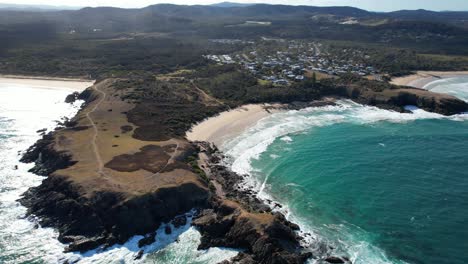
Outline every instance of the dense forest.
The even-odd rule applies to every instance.
[[[263,37],[287,39],[318,40],[328,42],[338,47],[355,46],[364,47],[374,54],[372,64],[393,75],[400,75],[419,69],[454,70],[466,69],[468,50],[468,30],[464,21],[468,21],[468,12],[431,12],[422,10],[385,13],[375,13],[349,7],[301,7],[274,5],[258,5],[231,7],[201,6],[181,6],[162,4],[140,9],[98,8],[86,8],[79,10],[36,12],[0,10],[0,72],[20,74],[44,74],[58,76],[74,76],[95,77],[124,75],[146,72],[163,73],[186,68],[193,69],[207,65],[207,61],[201,57],[205,54],[228,54],[243,47],[232,45],[213,45],[208,39],[223,38],[249,40],[257,40]],[[247,21],[263,21],[267,24],[245,23]]]

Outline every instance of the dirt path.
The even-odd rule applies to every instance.
[[[158,175],[167,168],[168,165],[174,162],[175,155],[177,154],[179,148],[179,144],[177,141],[176,146],[176,147],[174,151],[168,160],[165,166],[162,168],[157,172],[153,174],[153,176],[157,176]]]
[[[213,102],[213,101],[220,105],[221,105],[225,104],[216,98],[207,94],[207,93],[198,87],[192,79],[191,83],[194,88],[202,95],[205,102],[206,103]]]
[[[96,159],[98,168],[98,173],[102,175],[105,175],[104,170],[103,172],[104,166],[96,141],[97,141],[98,132],[98,128],[93,120],[90,115],[96,111],[102,102],[106,99],[107,95],[106,93],[98,89],[97,86],[93,86],[92,88],[96,91],[102,95],[99,100],[92,109],[88,112],[86,114],[87,119],[89,120],[93,128],[94,132],[93,138],[92,138],[91,142]]]

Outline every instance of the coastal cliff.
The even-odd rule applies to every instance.
[[[300,239],[294,232],[294,225],[285,220],[283,216],[266,211],[248,210],[242,205],[225,197],[220,197],[208,187],[210,181],[193,162],[199,151],[197,146],[177,135],[179,129],[167,127],[163,134],[158,130],[152,131],[149,126],[161,128],[165,125],[164,116],[145,121],[140,115],[148,113],[123,98],[134,95],[135,89],[124,90],[117,85],[120,80],[107,79],[83,92],[78,98],[85,100],[85,105],[79,113],[62,127],[42,138],[24,154],[22,162],[35,162],[34,172],[47,177],[40,186],[28,190],[20,201],[28,210],[28,214],[38,216],[40,226],[56,228],[59,232],[59,241],[69,244],[65,251],[85,251],[124,242],[134,235],[145,235],[154,232],[162,223],[166,223],[194,208],[200,211],[193,224],[203,233],[201,248],[213,246],[227,246],[248,249],[248,253],[241,255],[260,263],[272,263],[278,260],[286,260],[290,263],[303,263],[307,256],[299,248]],[[204,99],[208,106],[220,111],[225,108]],[[231,237],[218,238],[227,227],[230,231]],[[128,122],[129,118],[139,123],[141,127]],[[182,113],[181,106],[176,106],[173,111]],[[146,127],[146,131],[133,132],[142,127]],[[167,113],[165,117],[172,117],[174,113]],[[226,218],[231,219],[226,227]],[[158,107],[154,104],[145,108]],[[194,105],[182,104],[190,108]],[[142,246],[148,242],[140,241]]]
[[[205,143],[193,143],[184,138],[185,133],[193,124],[228,109],[222,101],[208,94],[188,81],[162,82],[152,79],[105,79],[76,97],[85,101],[84,107],[77,115],[55,131],[46,135],[25,153],[22,161],[36,163],[32,171],[47,177],[41,185],[26,192],[20,202],[28,208],[28,214],[38,216],[40,225],[57,228],[60,233],[59,240],[68,244],[67,251],[83,251],[124,242],[134,235],[143,235],[154,232],[159,226],[194,208],[199,209],[193,224],[202,234],[200,249],[218,246],[245,249],[232,261],[242,263],[302,263],[313,254],[302,247],[303,238],[298,234],[299,227],[256,197],[255,193],[237,188],[242,178],[219,163],[222,155]],[[443,114],[453,114],[468,110],[468,104],[452,97],[415,89],[400,88],[378,91],[361,86],[341,85],[320,95],[349,98],[362,103],[403,111],[403,106],[410,104]],[[347,257],[330,257],[326,261],[333,263],[348,263]],[[291,103],[298,98],[291,97]]]
[[[42,175],[48,176],[41,185],[26,192],[20,202],[28,208],[28,214],[39,216],[41,226],[55,227],[60,231],[59,241],[69,244],[67,251],[85,251],[103,245],[111,245],[124,242],[136,234],[147,234],[158,228],[161,223],[170,221],[176,216],[198,207],[205,207],[210,196],[206,183],[196,175],[183,160],[194,151],[188,142],[182,139],[173,139],[161,142],[145,142],[134,139],[129,132],[134,127],[127,123],[125,115],[121,111],[130,110],[132,106],[111,96],[113,80],[106,80],[87,90],[81,94],[80,99],[86,99],[85,106],[66,126],[46,135],[25,153],[22,162],[36,162],[32,172]]]

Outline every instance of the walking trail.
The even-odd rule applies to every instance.
[[[104,164],[101,157],[96,141],[97,141],[98,133],[98,128],[93,120],[90,115],[96,111],[100,105],[106,98],[107,94],[99,89],[97,86],[93,86],[92,88],[96,91],[102,95],[99,100],[90,111],[86,113],[86,117],[90,122],[93,128],[94,132],[93,138],[92,138],[91,142],[96,159],[98,168],[98,173],[103,176],[105,175],[104,168]]]

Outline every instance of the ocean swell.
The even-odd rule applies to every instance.
[[[346,122],[360,124],[372,124],[380,122],[385,122],[402,123],[426,119],[449,119],[455,121],[461,121],[468,120],[468,115],[463,114],[447,117],[439,114],[427,112],[414,106],[409,106],[405,108],[412,113],[401,113],[393,111],[385,110],[375,107],[361,105],[349,100],[342,100],[337,102],[337,105],[332,106],[316,107],[277,113],[274,114],[261,120],[254,126],[238,137],[226,142],[221,148],[226,154],[231,165],[232,170],[240,174],[251,174],[253,169],[250,162],[254,159],[258,159],[261,154],[278,138],[286,142],[293,140],[288,135],[305,132],[311,129]],[[261,192],[261,184],[254,183],[253,189]]]
[[[428,119],[447,119],[455,121],[461,121],[468,120],[468,115],[463,114],[449,117],[434,113],[430,113],[412,106],[406,108],[412,113],[400,113],[381,109],[374,107],[361,105],[348,100],[341,100],[335,105],[276,113],[261,120],[254,126],[241,135],[225,143],[221,148],[226,154],[226,163],[230,164],[232,170],[243,175],[248,175],[244,187],[256,191],[259,198],[268,201],[279,200],[268,192],[269,172],[256,170],[252,165],[276,140],[280,140],[287,144],[292,142],[294,134],[309,133],[317,128],[340,123],[350,123],[362,125],[373,125],[380,122],[404,123]],[[283,206],[275,207],[276,202],[269,202],[273,207],[286,215],[290,220],[299,224],[304,234],[310,233],[312,235],[306,236],[309,246],[313,247],[317,259],[311,261],[318,261],[320,254],[326,254],[325,245],[332,245],[335,255],[339,254],[348,255],[353,263],[405,263],[397,260],[390,260],[382,250],[365,240],[359,227],[348,225],[327,226],[327,228],[341,234],[340,240],[332,241],[315,226],[311,225],[310,219],[300,219],[290,208],[287,201],[279,201]],[[291,186],[285,186],[302,192],[301,186]]]

